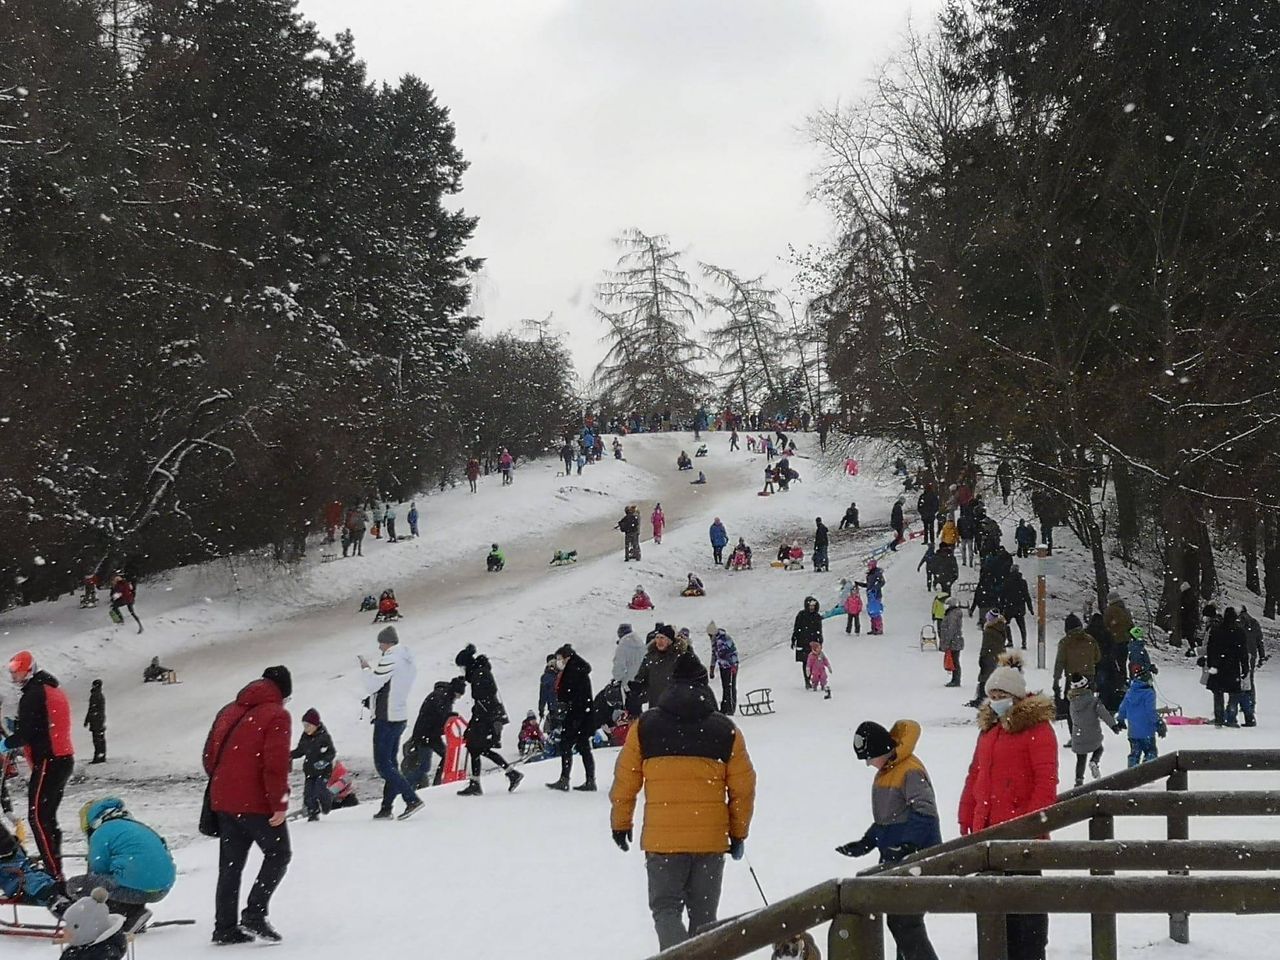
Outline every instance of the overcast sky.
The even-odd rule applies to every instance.
[[[553,316],[558,329],[568,332],[580,373],[587,377],[603,353],[601,324],[590,315],[594,284],[618,256],[611,239],[627,226],[670,235],[676,247],[688,250],[691,272],[700,258],[788,286],[787,246],[824,242],[831,232],[826,212],[805,198],[814,154],[800,130],[806,115],[818,106],[856,97],[879,64],[898,46],[909,16],[925,27],[942,0],[382,0],[300,0],[301,11],[329,35],[350,28],[372,79],[393,81],[407,72],[420,76],[452,112],[461,148],[470,163],[460,201],[480,222],[470,252],[488,259],[473,305],[490,331],[517,327],[521,319]]]

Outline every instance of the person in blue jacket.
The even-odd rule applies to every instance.
[[[713,562],[719,564],[724,563],[722,553],[728,542],[727,531],[719,517],[716,517],[710,527],[710,540],[713,551]]]
[[[556,656],[554,653],[547,656],[544,671],[540,678],[540,683],[538,709],[538,718],[542,722],[549,712],[553,713],[558,701],[556,686],[559,673],[556,662]]]
[[[1145,669],[1138,663],[1130,663],[1131,683],[1114,716],[1122,728],[1127,727],[1130,746],[1128,766],[1132,768],[1143,762],[1156,759],[1158,752],[1156,741],[1157,736],[1163,738],[1167,731],[1165,722],[1158,714],[1155,693],[1149,669]]]
[[[103,887],[108,893],[108,909],[126,918],[125,932],[140,932],[152,915],[145,905],[160,901],[171,891],[176,878],[175,864],[164,839],[151,828],[133,819],[120,798],[106,797],[85,803],[81,810],[81,825],[88,839],[88,874],[67,879],[67,893],[74,898],[86,896],[96,887]]]

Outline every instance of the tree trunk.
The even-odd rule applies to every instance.
[[[1198,563],[1200,575],[1200,596],[1207,601],[1213,600],[1218,591],[1218,581],[1210,536],[1208,523],[1202,519],[1196,518],[1195,523],[1195,545],[1198,555]]]
[[[1111,471],[1115,488],[1117,519],[1116,533],[1120,546],[1122,562],[1127,566],[1133,563],[1135,547],[1137,542],[1139,531],[1138,509],[1136,484],[1131,470],[1122,458],[1112,458]]]
[[[1277,602],[1280,598],[1280,549],[1277,545],[1275,514],[1269,510],[1263,514],[1263,584],[1265,593],[1264,606],[1264,616],[1273,620],[1276,615]]]
[[[1188,579],[1186,568],[1186,553],[1184,548],[1185,510],[1180,492],[1172,487],[1165,487],[1161,492],[1161,507],[1163,546],[1163,585],[1160,605],[1156,614],[1156,622],[1177,638],[1179,634],[1180,583]]]
[[[1246,575],[1246,589],[1258,596],[1262,594],[1259,573],[1257,527],[1257,513],[1255,504],[1249,504],[1241,509],[1241,546],[1244,554]]]

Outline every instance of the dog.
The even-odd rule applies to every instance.
[[[773,960],[782,960],[782,958],[795,958],[795,960],[822,960],[822,955],[812,935],[806,932],[795,937],[775,944],[771,956]]]

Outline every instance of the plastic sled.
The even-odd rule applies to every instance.
[[[929,650],[938,651],[939,647],[938,639],[935,626],[931,623],[925,625],[921,628],[919,642],[921,651]]]
[[[1203,717],[1189,717],[1178,714],[1173,715],[1169,715],[1164,718],[1167,725],[1175,726],[1188,725],[1204,725],[1210,723],[1210,719]]]

